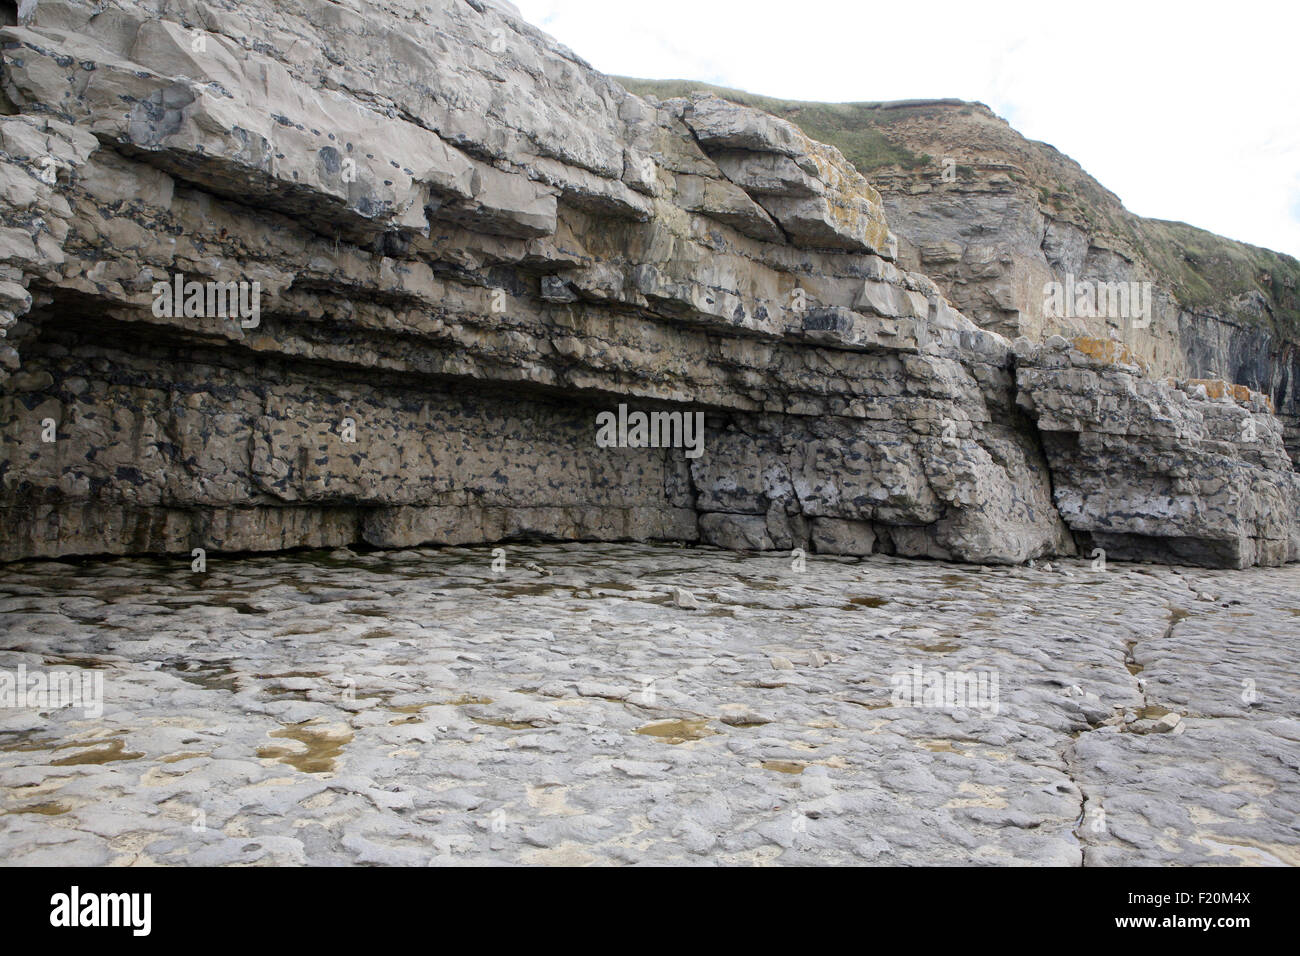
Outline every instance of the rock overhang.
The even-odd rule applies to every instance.
[[[414,49],[387,12],[334,22],[306,4],[257,7],[195,25],[125,3],[96,31],[90,5],[55,1],[6,31],[4,88],[21,112],[0,118],[8,221],[0,262],[10,335],[0,407],[5,453],[3,556],[268,548],[365,540],[375,544],[464,543],[522,534],[605,539],[675,538],[749,547],[840,549],[1011,564],[1103,540],[1135,556],[1234,564],[1296,560],[1295,479],[1277,457],[1275,420],[1248,398],[1259,444],[1231,437],[1241,415],[1201,407],[1209,386],[1155,383],[1107,342],[1027,347],[980,328],[952,307],[928,277],[901,269],[879,194],[839,153],[779,119],[708,96],[658,102],[633,97],[500,7],[411,8],[415,34],[439,38],[442,61]],[[674,448],[597,449],[594,414],[621,401],[707,412],[706,457],[690,462]],[[258,329],[149,313],[152,280],[180,273],[215,281],[258,281],[266,299]],[[1097,485],[1118,462],[1140,461],[1151,476],[1145,497]],[[358,30],[380,44],[367,60],[353,45]],[[1182,500],[1198,518],[1170,518],[1166,501]],[[1120,432],[1134,440],[1120,451],[1096,443]]]

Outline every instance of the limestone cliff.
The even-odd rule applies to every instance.
[[[1226,379],[1269,395],[1283,420],[1292,457],[1300,458],[1300,262],[1290,256],[1227,239],[1182,223],[1147,219],[1128,213],[1118,198],[1066,156],[1047,144],[1027,140],[982,104],[956,100],[826,104],[776,100],[685,81],[622,80],[634,92],[670,97],[700,89],[790,119],[810,134],[835,145],[880,189],[888,217],[900,240],[900,263],[931,276],[954,305],[983,328],[1038,340],[1050,334],[1118,337],[1157,374],[1196,379]],[[1044,285],[1069,275],[1096,282],[1150,282],[1153,287],[1153,314],[1134,324],[1119,316],[1065,316],[1045,310]]]
[[[1155,380],[1105,339],[1013,341],[966,318],[899,248],[880,194],[843,155],[781,119],[710,96],[640,99],[499,5],[478,0],[260,3],[44,0],[24,3],[1,33],[3,113],[0,117],[0,366],[0,558],[106,553],[258,550],[366,542],[383,548],[517,538],[698,540],[728,547],[911,555],[1008,564],[1100,544],[1114,555],[1239,566],[1300,559],[1300,487],[1266,396],[1246,388]],[[595,441],[597,415],[617,409],[706,415],[703,454],[660,440],[609,449]]]

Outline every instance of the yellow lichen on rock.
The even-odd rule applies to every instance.
[[[1215,400],[1230,399],[1239,404],[1248,406],[1254,402],[1259,402],[1265,405],[1271,413],[1275,410],[1272,398],[1265,393],[1255,392],[1246,385],[1231,383],[1221,379],[1191,379],[1184,382],[1186,386],[1194,388],[1198,386],[1204,387],[1208,398]],[[1173,379],[1170,384],[1176,384]]]
[[[1121,364],[1145,367],[1141,359],[1134,355],[1125,344],[1114,340],[1080,336],[1071,340],[1071,347],[1095,361],[1113,364]]]

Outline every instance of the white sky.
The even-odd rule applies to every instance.
[[[1293,0],[1242,0],[1232,3],[1095,0],[1089,3],[898,0],[887,4],[845,0],[513,0],[526,17],[605,73],[654,78],[692,79],[787,99],[843,101],[946,97],[983,101],[1028,138],[1046,141],[1070,156],[1139,215],[1184,221],[1227,236],[1300,257],[1300,5]]]

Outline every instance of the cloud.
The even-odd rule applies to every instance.
[[[1029,138],[1048,142],[1072,157],[1139,215],[1184,221],[1230,237],[1300,255],[1300,217],[1291,199],[1300,187],[1300,74],[1292,47],[1300,22],[1300,8],[1245,0],[1230,8],[1099,0],[1084,7],[1012,0],[996,5],[930,0],[922,4],[863,4],[858,0],[633,0],[515,0],[523,14],[604,72],[655,78],[695,79],[783,98],[835,101],[954,97],[985,102]]]

